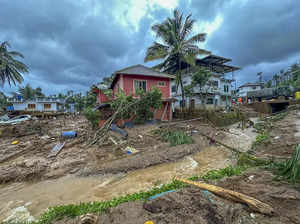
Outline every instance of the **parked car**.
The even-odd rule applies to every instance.
[[[5,121],[0,121],[0,124],[15,124],[26,121],[31,119],[31,115],[20,115],[18,116],[17,116]]]

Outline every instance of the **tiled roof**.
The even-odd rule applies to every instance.
[[[150,76],[159,77],[172,78],[172,79],[176,77],[174,75],[169,74],[156,71],[143,65],[139,64],[137,65],[136,65],[129,67],[123,69],[115,72],[114,74],[126,74],[139,75]]]

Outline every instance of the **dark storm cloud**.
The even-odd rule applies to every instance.
[[[59,4],[53,4],[53,1],[41,1],[30,0],[26,1],[6,1],[1,5],[0,12],[1,17],[0,22],[0,35],[1,41],[8,40],[13,47],[24,54],[25,58],[25,63],[30,67],[30,75],[25,76],[25,84],[30,80],[30,84],[35,85],[44,85],[46,90],[50,86],[55,87],[51,89],[53,93],[55,88],[66,89],[72,86],[80,86],[80,90],[87,89],[94,83],[98,82],[105,76],[109,75],[117,69],[136,63],[142,63],[144,55],[144,48],[151,43],[151,36],[147,37],[149,28],[153,21],[147,17],[140,19],[140,26],[137,32],[122,26],[115,21],[111,13],[116,1],[104,1],[98,4],[101,1],[59,1]],[[99,13],[93,14],[93,11],[96,6]]]
[[[256,79],[256,74],[261,68],[269,77],[278,71],[278,63],[283,67],[281,69],[287,68],[290,64],[292,58],[296,59],[295,57],[300,51],[300,46],[299,42],[300,32],[298,24],[300,20],[300,1],[287,0],[282,1],[259,0],[261,1],[247,1],[244,3],[237,1],[233,4],[225,5],[223,13],[223,22],[220,28],[211,35],[208,39],[207,47],[211,50],[223,56],[232,58],[234,63],[243,67],[243,71],[239,72],[241,80]],[[262,66],[262,64],[267,65],[269,66]],[[255,69],[256,73],[253,73]]]
[[[24,54],[26,63],[30,69],[30,74],[26,74],[24,84],[29,83],[35,87],[40,86],[47,91],[53,93],[73,88],[79,91],[85,91],[93,84],[100,81],[104,77],[121,68],[143,62],[146,49],[155,39],[150,33],[151,25],[155,22],[159,22],[171,15],[169,10],[162,8],[157,5],[148,9],[146,16],[140,19],[137,32],[132,26],[124,27],[114,20],[112,13],[114,8],[120,1],[76,0],[44,1],[32,0],[21,1],[15,0],[6,0],[1,2],[0,13],[0,41],[8,40],[14,49]],[[265,0],[256,1],[252,0],[194,0],[188,1],[180,0],[178,8],[186,14],[191,13],[196,21],[211,22],[220,14],[223,19],[221,26],[212,34],[208,36],[206,48],[216,54],[234,59],[231,63],[244,69],[236,73],[240,81],[247,81],[256,79],[256,73],[262,70],[267,77],[292,63],[300,57],[300,46],[299,41],[300,33],[297,24],[300,19],[300,2],[292,0],[277,1]],[[124,19],[128,12],[124,11]],[[155,63],[146,63],[150,66]],[[11,91],[6,87],[7,92]]]
[[[224,7],[232,2],[232,0],[191,0],[190,4],[189,5],[187,0],[180,0],[178,8],[186,14],[188,14],[192,13],[194,19],[198,19],[202,21],[210,21],[214,20],[218,13],[223,12]]]

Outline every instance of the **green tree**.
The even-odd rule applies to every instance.
[[[273,77],[273,79],[275,82],[275,87],[278,87],[279,83],[279,77],[276,73]]]
[[[201,67],[193,74],[192,79],[192,86],[196,88],[199,87],[199,94],[202,106],[205,108],[206,102],[207,91],[209,90],[210,86],[208,83],[209,80],[212,75],[212,73],[208,70],[202,67]]]
[[[266,88],[271,88],[272,86],[272,80],[268,80],[266,83]]]
[[[40,98],[44,98],[45,96],[42,91],[42,88],[41,87],[37,87],[35,90],[35,97]]]
[[[7,102],[7,96],[2,92],[0,92],[0,111],[2,107],[3,108],[8,108],[6,107],[10,104]]]
[[[10,47],[9,43],[5,41],[5,42],[1,43],[0,48],[0,82],[3,86],[6,81],[11,85],[12,82],[15,86],[16,84],[17,83],[15,82],[20,83],[23,81],[23,77],[21,73],[26,73],[28,72],[28,68],[24,63],[14,58],[19,57],[24,58],[24,57],[21,53],[14,51],[8,51],[8,47]]]
[[[93,93],[90,91],[86,93],[85,100],[85,108],[90,107],[95,107],[97,100],[97,96]]]
[[[168,73],[172,74],[176,74],[176,88],[178,91],[178,86],[180,85],[182,92],[182,100],[185,101],[185,96],[182,79],[182,68],[184,63],[194,66],[196,61],[196,56],[202,54],[210,54],[210,52],[199,48],[197,44],[206,40],[206,33],[200,33],[190,37],[191,32],[192,34],[193,27],[195,20],[191,19],[191,13],[184,19],[182,14],[176,9],[173,14],[174,18],[168,18],[161,23],[156,24],[152,26],[152,29],[156,34],[158,41],[154,42],[152,46],[147,49],[146,56],[144,60],[146,62],[156,60],[163,60],[163,62],[155,67],[155,68]]]
[[[61,93],[59,93],[58,96],[59,99],[65,99],[65,95]]]
[[[28,84],[24,87],[19,87],[18,91],[21,95],[24,100],[30,100],[35,98],[35,90]]]
[[[258,72],[257,75],[259,83],[262,83],[262,72]]]
[[[296,63],[292,65],[291,64],[290,71],[292,76],[292,80],[295,81],[299,80],[300,78],[300,65]]]

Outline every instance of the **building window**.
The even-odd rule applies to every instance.
[[[135,92],[139,90],[144,90],[142,91],[146,92],[146,81],[136,80],[134,80],[134,88]]]
[[[228,85],[224,85],[224,92],[229,92],[229,86]]]
[[[172,92],[176,92],[176,86],[174,86],[176,85],[172,86]]]
[[[36,104],[28,104],[28,109],[35,109],[36,108]]]
[[[255,90],[256,88],[256,86],[254,86],[251,88]]]
[[[158,84],[158,86],[163,87],[167,86],[166,85],[166,82],[164,81],[159,81]]]
[[[213,80],[209,82],[209,85],[213,87],[218,87],[218,81]]]
[[[208,98],[206,103],[209,104],[213,104],[214,103],[214,99],[212,98]]]
[[[44,109],[51,109],[51,104],[44,104]]]

